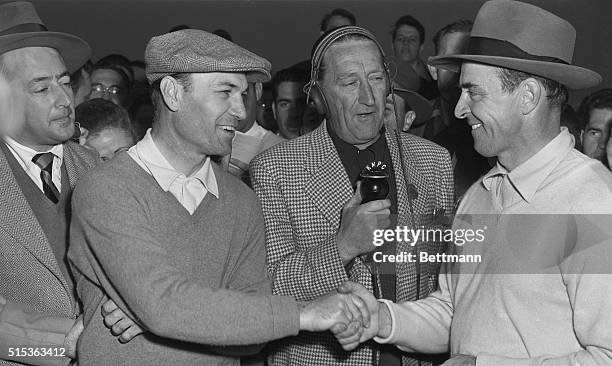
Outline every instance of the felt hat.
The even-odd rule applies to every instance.
[[[22,48],[31,47],[48,47],[56,49],[62,57],[67,68],[70,72],[74,72],[84,64],[91,56],[91,48],[84,40],[74,35],[58,32],[48,31],[46,27],[38,15],[34,7],[31,3],[24,1],[15,1],[11,2],[0,3],[0,54]]]
[[[595,86],[603,80],[598,73],[572,64],[576,35],[574,27],[567,21],[534,5],[508,0],[492,0],[483,4],[476,16],[471,34],[467,51],[463,54],[453,54],[435,57],[428,64],[459,72],[462,62],[476,62],[520,71],[556,81],[571,89],[582,89]]]

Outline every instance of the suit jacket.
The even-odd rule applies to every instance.
[[[332,290],[348,279],[361,283],[372,292],[371,273],[360,259],[356,258],[348,273],[343,264],[338,253],[336,240],[342,208],[353,194],[349,179],[324,123],[312,133],[273,147],[255,158],[250,165],[253,185],[262,205],[266,227],[266,242],[268,269],[273,279],[273,293],[294,296],[300,301],[311,300]],[[398,209],[398,225],[412,227],[411,222],[418,226],[432,224],[434,209],[443,209],[450,213],[453,201],[451,164],[448,152],[437,145],[412,135],[402,134],[402,158],[395,137],[386,131],[385,137],[390,151],[396,178]],[[329,333],[302,333],[298,336],[277,343],[272,362],[276,365],[329,365],[341,363],[349,365],[372,365],[371,344],[350,353],[344,352]],[[416,299],[416,267],[414,263],[397,263],[397,281],[396,292],[397,302]],[[435,264],[421,264],[420,296],[423,297],[435,288],[439,267]],[[418,243],[419,249],[434,253],[445,250],[445,243]],[[416,199],[409,200],[407,182],[415,186],[418,192]],[[407,243],[398,243],[397,252],[412,250]],[[403,157],[405,172],[400,161]],[[414,214],[411,219],[411,203]]]
[[[8,346],[27,346],[34,347],[43,344],[62,344],[66,333],[72,326],[79,313],[79,307],[61,271],[47,238],[19,186],[8,163],[4,152],[0,149],[0,334],[0,358],[6,357]],[[97,160],[94,153],[72,142],[66,142],[64,146],[63,161],[67,171],[70,186],[74,188],[78,178],[86,171],[95,165]],[[48,358],[35,364],[65,364],[68,359],[60,358]],[[0,360],[0,365],[11,363]]]

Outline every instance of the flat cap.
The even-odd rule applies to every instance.
[[[154,37],[148,42],[145,52],[146,76],[151,84],[165,76],[177,73],[208,73],[212,72],[245,73],[248,82],[265,82],[271,79],[270,69],[271,65],[269,61],[225,39],[205,31],[194,29],[185,29]]]

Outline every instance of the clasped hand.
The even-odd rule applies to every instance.
[[[353,350],[362,343],[378,335],[381,328],[379,316],[380,304],[376,299],[366,288],[359,284],[351,282],[346,282],[339,286],[338,291],[330,293],[310,302],[304,302],[300,304],[300,329],[310,331],[324,331],[329,330],[335,335],[344,350]],[[383,328],[390,328],[383,324]]]

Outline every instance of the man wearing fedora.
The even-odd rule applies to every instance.
[[[456,117],[465,117],[472,129],[476,150],[486,157],[497,156],[498,164],[468,190],[459,207],[453,230],[484,229],[483,241],[451,246],[456,255],[480,255],[482,260],[469,263],[445,263],[439,278],[439,290],[424,299],[414,302],[394,303],[384,300],[377,302],[360,284],[346,283],[339,292],[360,294],[374,312],[372,327],[359,336],[343,335],[345,347],[350,349],[373,335],[378,343],[391,343],[408,352],[450,352],[452,357],[445,365],[610,365],[612,361],[612,276],[609,271],[612,248],[610,217],[612,210],[612,177],[603,165],[575,150],[572,137],[560,124],[561,108],[567,97],[567,90],[594,87],[602,79],[597,73],[571,64],[576,31],[568,22],[538,7],[516,1],[500,0],[485,2],[476,17],[467,52],[432,59],[431,64],[448,67],[461,64],[460,82],[462,93],[455,110]]]
[[[0,176],[0,364],[12,364],[8,360],[29,364],[66,364],[75,358],[76,343],[83,328],[83,322],[72,276],[69,270],[66,257],[71,192],[78,178],[99,160],[90,151],[68,140],[75,134],[73,94],[69,75],[89,58],[91,51],[86,42],[72,35],[47,31],[31,3],[19,1],[0,4]],[[109,302],[104,321],[110,326],[121,320],[127,331],[121,335],[121,341],[128,341],[141,330],[137,327]],[[32,357],[35,353],[47,355],[42,357]]]

